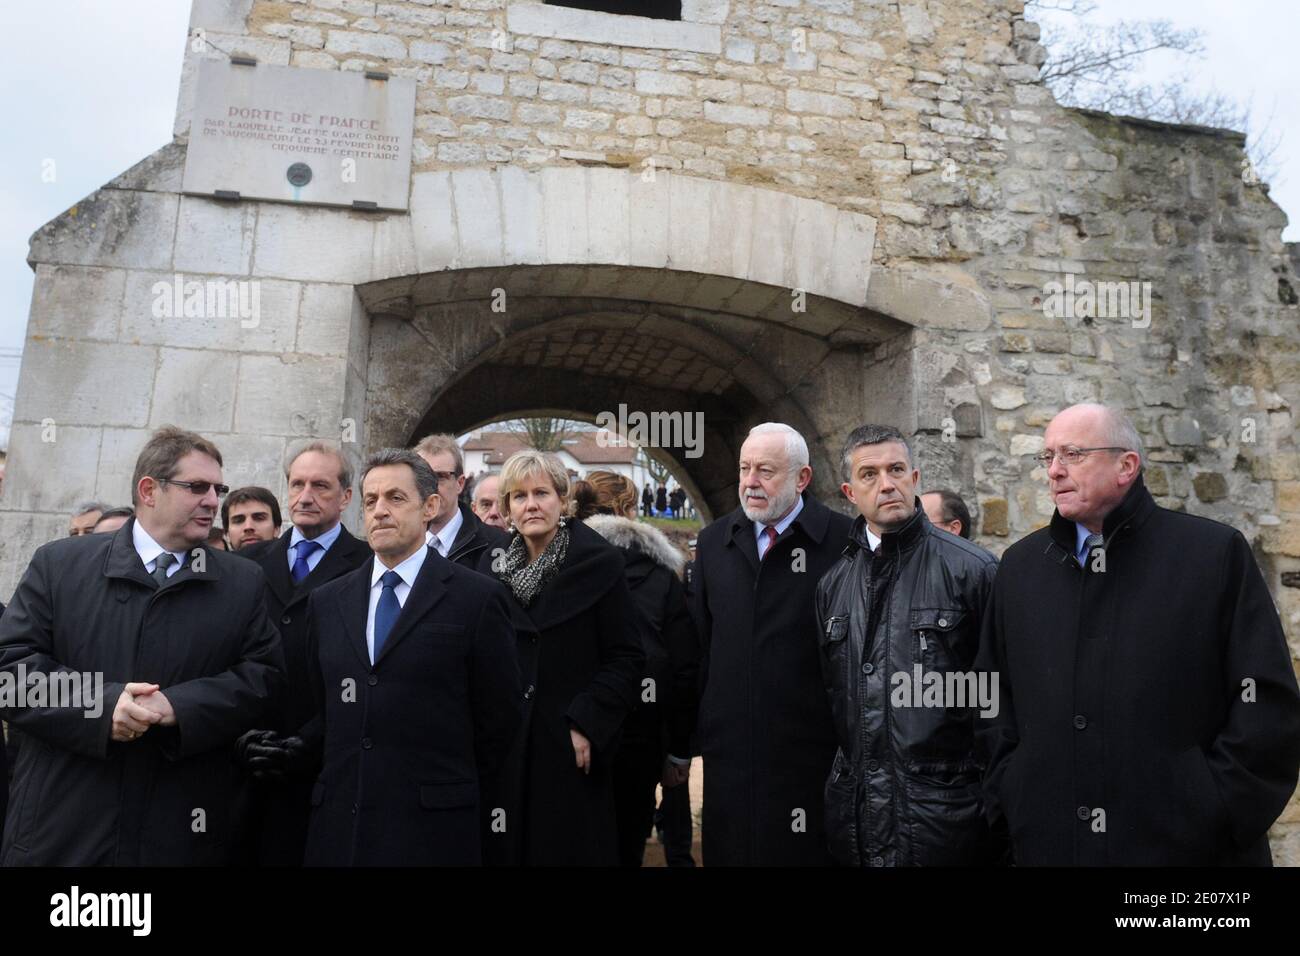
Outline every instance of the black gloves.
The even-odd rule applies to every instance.
[[[314,762],[311,752],[301,737],[295,736],[283,737],[270,730],[252,730],[240,737],[236,744],[236,758],[240,765],[256,779],[280,779],[300,775],[314,769]]]

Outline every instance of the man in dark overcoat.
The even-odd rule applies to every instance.
[[[999,676],[1001,710],[978,734],[987,762],[985,789],[990,821],[1009,830],[1015,862],[1024,865],[1270,865],[1267,831],[1294,792],[1300,760],[1300,696],[1278,613],[1245,537],[1226,524],[1158,507],[1144,484],[1141,436],[1122,414],[1100,405],[1077,405],[1063,411],[1048,425],[1041,459],[1056,507],[1050,524],[1013,545],[1003,556],[981,638],[978,666]]]
[[[495,827],[512,825],[498,806],[486,805],[521,720],[522,692],[505,590],[498,582],[447,560],[425,541],[425,526],[439,508],[436,477],[422,458],[408,450],[386,449],[371,456],[361,477],[362,506],[373,560],[312,592],[308,605],[313,690],[322,717],[306,734],[323,752],[323,768],[314,787],[305,861],[308,866],[479,866],[483,861],[484,838]]]
[[[223,493],[220,453],[212,443],[191,432],[165,426],[151,437],[134,465],[133,496],[138,515],[116,532],[57,540],[38,549],[0,623],[0,670],[8,677],[39,678],[52,692],[57,676],[62,692],[0,708],[0,715],[24,733],[4,836],[3,865],[211,865],[227,863],[232,835],[231,809],[235,779],[230,751],[236,739],[258,721],[280,687],[283,666],[278,635],[265,613],[263,572],[251,561],[204,547]]]
[[[830,865],[823,824],[823,790],[838,744],[822,679],[814,604],[817,581],[836,562],[848,539],[852,521],[804,494],[812,475],[805,439],[787,425],[770,423],[754,427],[740,450],[740,507],[699,532],[695,578],[696,618],[702,641],[703,692],[697,730],[705,766],[702,841],[704,865]]]
[[[238,553],[260,564],[267,579],[266,599],[269,616],[280,632],[286,671],[286,691],[269,720],[241,738],[235,752],[245,770],[240,802],[241,826],[239,861],[264,866],[300,866],[304,855],[312,785],[320,769],[301,736],[301,730],[315,715],[307,642],[307,600],[314,589],[363,565],[371,558],[370,548],[347,531],[340,519],[352,496],[352,468],[339,448],[328,441],[312,441],[292,451],[285,466],[291,528],[277,539],[247,546]]]

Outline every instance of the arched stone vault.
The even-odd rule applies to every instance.
[[[686,305],[702,284],[697,276],[653,276],[660,300],[612,298],[610,294],[646,295],[645,285],[610,283],[598,275],[575,283],[575,266],[556,269],[556,290],[533,268],[520,284],[509,270],[495,270],[492,287],[476,276],[435,285],[417,279],[403,283],[414,292],[393,299],[391,282],[359,290],[371,313],[367,428],[369,444],[405,443],[431,430],[460,431],[524,408],[547,407],[577,410],[589,420],[604,410],[616,415],[621,403],[628,411],[701,413],[704,426],[702,455],[688,457],[686,448],[663,449],[713,514],[735,507],[735,461],[746,430],[761,420],[783,420],[797,427],[809,438],[820,495],[834,497],[831,442],[838,441],[841,422],[832,416],[834,396],[825,394],[825,372],[839,366],[855,393],[854,372],[860,367],[862,346],[901,329],[888,321],[858,322],[853,343],[838,344],[828,323],[801,330],[793,324]],[[561,292],[565,285],[604,292],[605,296],[520,294],[515,290]],[[453,302],[424,302],[422,292],[450,289],[462,296]],[[768,293],[741,289],[740,294],[758,298]],[[503,289],[504,303],[492,293]]]

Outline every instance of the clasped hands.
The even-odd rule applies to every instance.
[[[175,726],[177,722],[171,703],[156,684],[137,682],[127,683],[116,704],[112,716],[111,740],[118,742],[133,742],[154,725]]]
[[[298,736],[282,736],[270,730],[250,730],[240,737],[236,745],[236,756],[239,763],[257,779],[281,779],[298,773],[312,763],[310,754],[304,740]]]

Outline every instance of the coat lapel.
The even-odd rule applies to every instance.
[[[293,529],[283,534],[267,551],[262,566],[268,585],[279,601],[282,607],[287,607],[294,597],[294,587],[288,565],[289,544]]]
[[[415,628],[416,624],[445,596],[448,590],[445,582],[452,574],[450,562],[439,555],[434,547],[426,546],[425,560],[397,619],[375,664],[376,668],[392,652],[394,647]]]
[[[373,560],[364,563],[354,571],[351,578],[338,596],[342,612],[339,616],[348,642],[365,668],[369,669],[371,665],[369,651],[366,638],[366,628],[368,617],[370,582],[373,570]]]
[[[132,518],[115,533],[106,556],[104,571],[105,576],[131,580],[151,589],[155,588],[156,584],[147,572],[134,545],[133,528],[136,519]]]
[[[746,518],[742,510],[737,512],[731,528],[731,544],[739,549],[748,561],[754,574],[758,574],[760,562],[757,550],[757,543],[753,528],[753,523]]]

